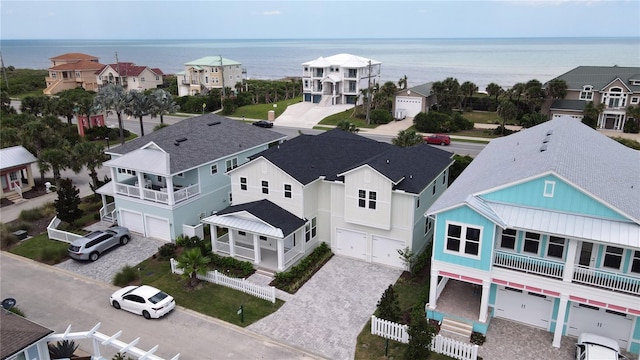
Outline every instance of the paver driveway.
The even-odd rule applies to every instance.
[[[396,282],[402,271],[400,270],[337,256],[335,256],[319,271],[288,301],[276,312],[248,327],[248,329],[294,346],[300,347],[331,359],[353,359],[358,335],[374,311],[377,303],[385,289]]]

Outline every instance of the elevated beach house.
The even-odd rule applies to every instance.
[[[147,66],[139,66],[129,62],[119,62],[112,64],[108,64],[98,71],[96,75],[100,87],[109,84],[116,84],[120,85],[127,91],[133,90],[140,91],[157,88],[163,84],[163,72],[157,68],[151,68]]]
[[[285,135],[212,114],[208,114],[184,120],[108,150],[112,158],[103,164],[111,169],[111,181],[97,190],[102,195],[103,207],[100,212],[103,220],[113,221],[145,236],[171,241],[185,232],[184,226],[198,226],[202,218],[227,207],[231,201],[231,187],[227,172],[248,161],[250,157],[267,149],[270,145],[277,144],[285,139]],[[107,196],[113,197],[113,203],[107,203]]]
[[[559,117],[509,136],[492,140],[447,190],[425,213],[436,224],[431,269],[431,283],[427,315],[459,329],[466,328],[484,333],[494,316],[542,329],[553,334],[552,345],[559,348],[562,336],[576,337],[585,331],[618,340],[620,347],[638,355],[640,350],[640,152],[624,146],[570,117]]]
[[[22,200],[22,193],[26,191],[31,190],[34,186],[34,179],[31,165],[38,161],[37,158],[21,145],[0,149],[0,172],[1,190],[0,194],[2,198],[7,198],[12,201],[16,202]]]
[[[598,118],[597,127],[601,129],[622,130],[628,117],[627,106],[640,106],[640,67],[598,66],[580,66],[555,78],[567,82],[567,93],[564,99],[553,100],[549,105],[548,112],[551,117],[569,116],[575,118],[582,119],[587,102],[592,102],[596,106],[603,103],[604,107]]]
[[[432,237],[432,222],[423,216],[424,212],[447,187],[448,169],[453,162],[451,153],[424,144],[408,148],[401,148],[340,130],[335,129],[318,135],[301,135],[253,156],[250,161],[230,171],[233,204],[202,220],[206,223],[229,230],[221,237],[212,237],[212,249],[217,253],[251,261],[258,266],[273,271],[287,270],[323,242],[329,244],[335,254],[398,268],[405,266],[397,251],[407,248],[417,253],[422,252]]]
[[[221,56],[206,56],[183,64],[185,70],[176,74],[178,89],[178,96],[196,95],[210,89],[219,89],[228,88],[234,91],[237,83],[243,81],[243,75],[247,72],[241,67],[241,63]]]
[[[341,104],[362,104],[361,91],[380,82],[380,76],[381,62],[349,54],[344,53],[326,57],[320,57],[314,60],[302,63],[303,101],[315,103],[323,106]]]
[[[81,87],[88,91],[97,91],[99,84],[95,73],[104,68],[104,64],[99,63],[99,58],[97,57],[81,53],[67,53],[54,57],[50,58],[51,65],[48,69],[48,75],[45,79],[46,85],[44,92],[45,95],[54,95],[62,91]]]

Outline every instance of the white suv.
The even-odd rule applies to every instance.
[[[582,333],[579,337],[576,346],[576,360],[613,360],[624,359],[625,357],[620,354],[619,345],[617,341],[609,338],[589,333]]]

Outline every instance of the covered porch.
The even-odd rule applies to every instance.
[[[433,291],[436,297],[430,300],[426,307],[427,318],[442,322],[446,319],[452,322],[467,324],[472,331],[486,334],[491,317],[489,312],[492,310],[488,307],[490,283],[483,286],[482,282],[477,283],[446,277],[436,277],[435,281],[432,276],[432,283],[437,283],[437,286],[430,287]]]

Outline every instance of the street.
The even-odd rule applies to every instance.
[[[100,332],[110,336],[122,330],[121,341],[130,342],[140,336],[140,340],[136,347],[147,350],[159,344],[156,355],[169,360],[180,352],[180,360],[198,360],[228,358],[245,359],[320,359],[320,357],[278,342],[231,324],[178,307],[164,318],[149,320],[131,313],[112,308],[109,304],[109,295],[118,288],[103,283],[10,254],[3,252],[0,255],[0,267],[2,275],[2,281],[0,285],[0,299],[11,297],[17,300],[17,307],[24,312],[28,319],[58,332],[63,332],[70,324],[72,332],[87,331],[100,322]],[[110,358],[117,350],[106,346],[100,346],[102,356]],[[81,349],[86,352],[92,352],[91,342],[80,342]]]

